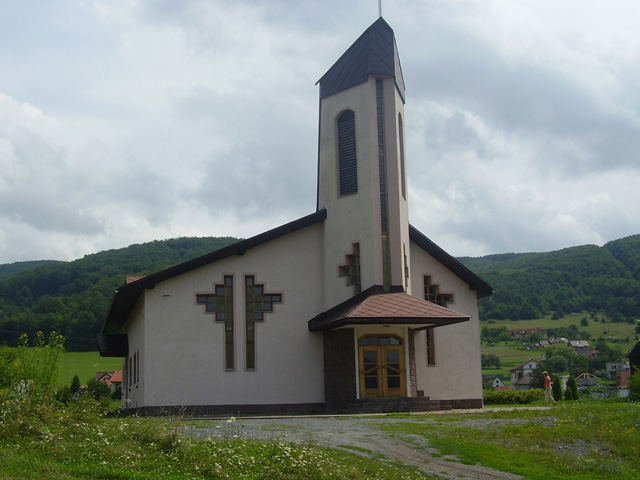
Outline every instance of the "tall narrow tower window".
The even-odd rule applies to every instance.
[[[376,99],[377,115],[378,159],[380,190],[380,207],[381,217],[382,249],[383,283],[383,287],[385,291],[389,291],[391,283],[390,246],[388,220],[387,176],[384,120],[383,85],[382,79],[376,79]]]
[[[337,118],[338,142],[339,180],[339,192],[341,196],[357,193],[358,189],[357,178],[356,136],[355,131],[355,116],[353,110],[346,110]]]
[[[400,159],[400,166],[401,186],[402,196],[406,201],[406,184],[405,169],[404,146],[404,138],[403,123],[402,118],[400,114],[398,114],[398,129],[399,137]]]

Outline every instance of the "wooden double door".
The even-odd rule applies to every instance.
[[[405,364],[403,343],[401,338],[394,335],[368,335],[358,338],[360,387],[360,398],[379,398],[406,397],[405,376]]]

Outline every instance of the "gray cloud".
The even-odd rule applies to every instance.
[[[63,3],[33,11],[18,1],[6,8],[0,26],[0,262],[47,257],[69,259],[102,249],[179,235],[250,235],[311,212],[315,207],[317,144],[317,79],[377,16],[376,2],[256,0],[105,2],[98,0],[81,4]],[[406,135],[412,223],[454,255],[476,255],[506,251],[542,251],[583,243],[599,243],[637,232],[640,166],[636,159],[640,144],[639,42],[632,19],[640,13],[633,3],[602,5],[598,2],[581,2],[578,17],[575,4],[401,0],[384,6],[384,16],[395,30],[407,88]]]

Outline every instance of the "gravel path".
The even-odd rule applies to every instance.
[[[358,417],[343,416],[242,418],[232,421],[226,419],[214,420],[213,426],[209,423],[206,428],[195,424],[186,427],[190,434],[197,436],[233,436],[250,437],[262,440],[283,440],[298,443],[310,444],[339,449],[375,458],[383,461],[398,462],[415,466],[425,473],[440,478],[451,480],[510,480],[521,479],[521,476],[495,470],[479,465],[467,465],[460,463],[457,458],[443,456],[429,446],[428,440],[418,435],[391,433],[378,427],[379,425],[411,422],[428,423],[437,421],[437,415],[431,414],[397,418],[381,415],[373,415]],[[499,422],[509,423],[532,420],[517,419],[503,420],[497,419],[475,418],[474,411],[449,411],[440,413],[461,413],[461,423],[478,428]]]

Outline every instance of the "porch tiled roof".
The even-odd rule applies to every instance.
[[[376,289],[372,288],[321,314],[309,321],[309,330],[326,330],[348,325],[378,324],[411,325],[418,328],[441,326],[468,321],[469,316],[402,292],[383,293]]]
[[[384,293],[370,296],[350,310],[343,316],[351,318],[461,318],[468,319],[469,317],[444,307],[412,296],[405,293]]]

